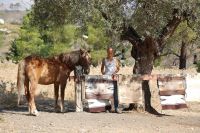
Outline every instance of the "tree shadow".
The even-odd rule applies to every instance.
[[[124,112],[128,112],[132,111],[140,113],[143,112],[141,113],[152,115],[158,117],[172,116],[174,115],[163,114],[161,111],[161,113],[157,111],[157,110],[152,107],[147,111],[144,110],[144,108],[138,108],[137,104],[130,104],[129,106],[125,107],[124,107],[122,111]]]
[[[55,100],[52,98],[46,98],[40,96],[40,95],[35,98],[36,100],[35,99],[36,106],[38,111],[52,113],[56,113],[54,108],[54,104]],[[16,114],[29,115],[28,112],[28,104],[26,100],[24,100],[21,105],[17,106],[17,104],[14,106],[9,107],[3,106],[5,107],[0,107],[0,112],[3,113]],[[64,104],[66,111],[63,113],[71,112],[75,112],[75,102],[73,101],[66,100],[64,101],[65,105]],[[26,112],[28,113],[25,113]]]
[[[18,94],[17,93],[16,84],[17,83],[8,81],[0,80],[0,113],[8,113],[19,114],[22,112],[28,112],[28,104],[26,99],[24,95],[21,100],[22,101],[22,105],[18,106],[17,105]],[[48,112],[52,113],[55,112],[54,105],[55,102],[53,98],[46,97],[44,94],[40,93],[39,95],[35,96],[35,101],[38,111],[44,112]],[[76,108],[75,101],[66,100],[64,101],[65,105],[66,112],[75,112],[75,106]]]
[[[36,104],[38,111],[53,113],[55,112],[55,108],[54,110],[55,104],[54,106],[55,100],[52,98],[48,98],[42,99],[38,98],[36,101]],[[65,100],[64,103],[64,107],[66,110],[66,112],[75,112],[75,110],[76,108],[75,109],[76,104],[75,106],[75,101],[67,100]]]

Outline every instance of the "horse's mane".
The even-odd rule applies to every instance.
[[[49,62],[56,62],[60,63],[58,62],[62,63],[63,61],[63,57],[65,57],[69,56],[71,59],[70,63],[74,63],[73,64],[79,59],[80,51],[81,50],[74,50],[74,51],[63,53],[61,53],[57,55],[47,57],[43,57],[35,54],[30,55],[26,57],[26,60],[45,60]]]

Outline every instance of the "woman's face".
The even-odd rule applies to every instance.
[[[107,54],[108,58],[112,58],[113,56],[113,50],[114,49],[110,48],[107,50]]]

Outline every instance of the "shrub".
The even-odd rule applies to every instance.
[[[11,82],[0,81],[0,105],[3,107],[15,107],[17,104],[17,92],[14,90],[16,90],[15,88],[16,84]]]
[[[31,54],[35,54],[43,56],[49,55],[44,51],[44,49],[48,49],[48,46],[43,43],[43,40],[40,39],[40,35],[37,29],[31,29],[27,30],[25,29],[21,29],[20,32],[20,37],[11,42],[10,52],[8,54],[9,58],[13,60],[13,61],[17,63],[20,60],[26,56],[30,55]]]
[[[197,72],[200,72],[200,61],[199,62],[198,61],[196,65],[197,69]]]
[[[92,57],[92,65],[96,67],[97,66],[101,63],[102,59],[106,57],[106,50],[100,50],[98,51],[92,51],[91,55]]]
[[[160,66],[162,59],[160,56],[159,58],[157,58],[154,62],[154,67],[156,67]]]

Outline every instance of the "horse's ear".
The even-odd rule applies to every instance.
[[[62,62],[66,62],[67,60],[67,59],[66,55],[62,53],[61,55],[60,53],[59,60]]]
[[[81,56],[84,52],[84,51],[81,47],[80,50],[79,49]]]
[[[64,55],[62,54],[59,55],[59,60],[62,62],[64,62]]]

